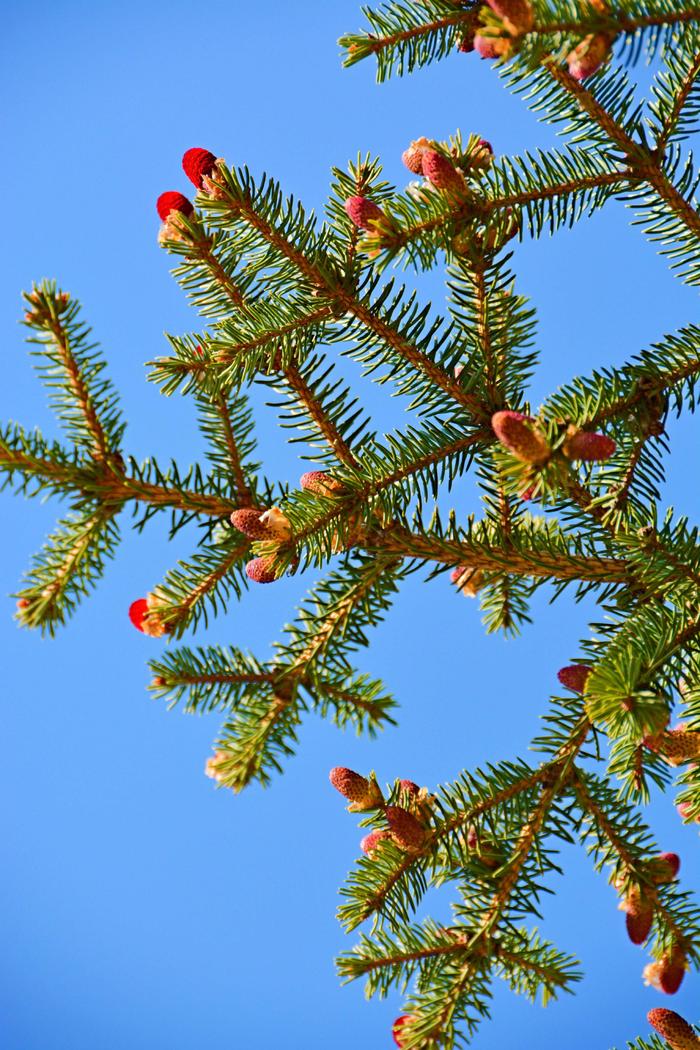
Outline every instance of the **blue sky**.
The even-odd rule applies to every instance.
[[[571,659],[586,628],[586,607],[537,600],[535,623],[516,641],[484,636],[476,604],[413,576],[360,665],[384,678],[401,703],[400,726],[371,743],[312,720],[302,729],[300,754],[267,792],[254,787],[239,797],[215,789],[201,772],[218,724],[168,711],[146,694],[146,661],[163,647],[132,630],[125,609],[195,545],[191,534],[168,545],[164,523],[155,523],[140,537],[129,532],[95,595],[53,642],[17,629],[9,596],[1,607],[3,859],[0,870],[0,1044],[4,1050],[197,1050],[205,1047],[388,1049],[397,1001],[364,1003],[361,985],[339,988],[331,959],[351,944],[334,920],[338,888],[358,851],[360,834],[327,781],[328,768],[341,764],[434,785],[484,761],[525,753],[560,666]],[[0,415],[58,434],[22,342],[20,291],[42,276],[54,277],[80,299],[103,346],[129,422],[127,450],[190,463],[203,453],[190,405],[146,383],[144,362],[167,350],[163,331],[188,332],[197,325],[157,243],[156,196],[167,188],[187,191],[179,157],[192,144],[273,175],[310,206],[321,207],[332,167],[363,151],[382,154],[389,179],[406,180],[399,156],[412,137],[478,131],[502,154],[553,143],[553,137],[475,56],[458,55],[409,79],[377,86],[369,63],[343,72],[335,40],[362,24],[356,0],[257,5],[217,2],[36,3],[6,5],[0,46],[2,250],[0,257],[0,336],[4,367]],[[571,231],[516,248],[517,287],[538,306],[541,366],[533,385],[533,401],[579,372],[625,359],[696,316],[695,292],[678,283],[616,204]],[[492,1023],[484,1026],[473,1046],[605,1050],[645,1031],[645,1012],[662,998],[640,982],[644,953],[628,943],[613,892],[579,850],[565,849],[566,876],[547,903],[544,929],[562,948],[580,956],[587,975],[576,996],[542,1010],[497,987]],[[263,657],[307,585],[293,579],[253,591],[212,628],[207,639],[250,647]],[[58,506],[6,497],[2,501],[0,594],[10,594],[57,516]],[[673,454],[665,497],[698,520],[697,440],[691,419],[671,426]],[[653,821],[661,847],[682,854],[684,885],[700,885],[697,832],[681,826],[670,797],[653,800]],[[304,468],[296,448],[285,447],[270,412],[260,418],[259,443],[269,472],[294,482]],[[698,977],[690,975],[672,1005],[689,1015],[697,1002]],[[370,405],[394,426],[398,409],[370,390]],[[476,509],[469,484],[453,494],[458,514]],[[436,277],[427,284],[439,306],[443,287]]]

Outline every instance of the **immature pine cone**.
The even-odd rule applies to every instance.
[[[399,847],[409,852],[418,850],[424,845],[426,837],[426,830],[419,820],[401,806],[388,806],[385,811],[387,820],[393,839]]]
[[[383,803],[383,798],[380,790],[375,781],[366,778],[346,767],[334,767],[330,772],[329,777],[331,784],[347,799],[351,802],[350,811],[357,812],[379,808]]]
[[[668,994],[676,994],[682,982],[687,965],[685,954],[680,947],[674,946],[671,950],[665,953],[659,961],[652,962],[644,969],[643,974],[645,982],[658,990]]]
[[[260,556],[253,559],[246,564],[245,570],[248,577],[254,582],[265,584],[275,582],[278,577],[275,567],[275,559],[269,556]]]
[[[425,149],[433,149],[433,142],[425,137],[422,137],[411,142],[409,146],[402,154],[402,161],[408,170],[415,174],[421,175],[423,172],[422,162]]]
[[[376,232],[377,228],[388,224],[388,220],[385,214],[379,206],[369,199],[362,196],[354,196],[347,199],[345,203],[345,209],[350,219],[356,227],[372,232]]]
[[[616,444],[614,440],[603,434],[580,431],[576,431],[566,438],[562,446],[562,452],[568,458],[575,461],[603,461],[609,459],[616,450]]]
[[[216,167],[216,158],[211,152],[203,148],[195,147],[187,150],[183,156],[182,161],[183,170],[192,183],[200,190],[203,184],[203,180],[205,176],[210,176]]]
[[[648,1012],[647,1019],[652,1026],[666,1041],[672,1050],[700,1050],[700,1040],[691,1027],[678,1013],[664,1008],[654,1008]]]
[[[500,443],[512,453],[518,460],[534,465],[542,465],[549,459],[551,451],[544,436],[534,424],[534,420],[519,412],[508,410],[504,410],[495,413],[492,417],[491,424],[494,432]]]
[[[426,179],[436,188],[445,192],[459,195],[465,193],[466,185],[464,178],[452,162],[442,154],[433,149],[425,149],[422,154],[422,172]]]
[[[330,497],[340,495],[343,491],[344,486],[325,471],[311,471],[303,474],[300,479],[300,487],[305,490],[321,496]]]
[[[360,845],[363,852],[367,855],[371,855],[376,848],[379,842],[384,840],[391,839],[391,834],[386,830],[375,830],[367,835],[361,840]]]
[[[557,677],[561,684],[572,691],[581,694],[585,693],[585,687],[587,679],[591,672],[591,668],[582,664],[577,664],[561,668],[557,673]]]
[[[193,213],[194,207],[187,197],[176,191],[166,191],[158,197],[156,204],[158,214],[162,221],[166,222],[170,214],[174,211],[187,216]]]
[[[645,899],[641,888],[637,885],[633,885],[630,889],[622,907],[626,914],[626,927],[629,938],[634,945],[641,945],[647,940],[653,924],[654,912],[653,903]]]

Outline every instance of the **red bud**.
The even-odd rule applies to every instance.
[[[158,197],[156,204],[158,214],[162,221],[167,221],[169,215],[174,211],[182,214],[188,216],[193,213],[194,207],[187,197],[176,191],[166,191]]]
[[[614,440],[603,434],[578,431],[566,439],[562,446],[562,451],[567,458],[578,461],[603,461],[609,459],[614,453],[617,447]]]
[[[586,682],[591,672],[591,668],[582,664],[577,664],[561,668],[557,673],[557,677],[561,684],[572,691],[581,694],[585,692]]]
[[[355,226],[368,231],[375,232],[377,225],[387,224],[387,217],[379,206],[367,198],[360,196],[354,196],[345,201],[345,209],[349,217]]]
[[[395,842],[403,849],[409,851],[419,850],[425,844],[426,830],[419,820],[404,808],[397,806],[388,806],[385,811],[388,824]]]
[[[652,1027],[666,1040],[672,1050],[700,1050],[700,1040],[691,1027],[678,1013],[664,1008],[654,1008],[648,1012],[647,1019]]]
[[[211,152],[203,148],[195,147],[187,150],[183,156],[182,161],[182,165],[185,173],[190,180],[198,189],[202,187],[204,177],[210,175],[216,166],[216,158]]]
[[[270,583],[275,581],[278,577],[276,571],[274,558],[267,556],[261,556],[253,559],[246,564],[246,575],[253,581],[259,583]]]
[[[425,149],[422,154],[422,172],[429,182],[438,189],[451,193],[464,194],[466,186],[463,176],[449,159],[434,149]]]
[[[518,460],[535,465],[542,465],[549,459],[551,450],[544,436],[537,428],[533,420],[518,411],[504,410],[495,413],[492,417],[491,422],[492,428],[500,443],[512,453]]]

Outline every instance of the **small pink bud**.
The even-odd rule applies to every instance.
[[[275,567],[275,559],[269,556],[260,556],[253,559],[246,564],[245,570],[247,575],[253,582],[265,584],[275,582],[278,577]]]
[[[375,830],[367,835],[361,840],[360,845],[363,852],[367,855],[371,855],[373,851],[377,848],[379,842],[385,840],[391,840],[391,834],[386,830]]]
[[[585,692],[586,681],[591,672],[591,668],[582,664],[577,664],[561,668],[557,673],[557,677],[561,684],[571,691],[581,694]]]
[[[288,518],[278,508],[274,507],[264,511],[254,508],[241,508],[233,511],[230,516],[231,524],[239,531],[252,540],[287,540],[291,535],[291,528]]]
[[[356,227],[372,232],[376,232],[378,227],[386,227],[389,223],[386,215],[379,206],[367,198],[360,196],[354,196],[345,201],[345,209],[350,219]]]
[[[401,1034],[403,1028],[411,1019],[411,1015],[400,1015],[394,1022],[392,1029],[392,1033],[393,1039],[397,1047],[401,1049],[404,1045]]]
[[[379,808],[384,801],[381,792],[375,781],[366,778],[346,767],[334,767],[330,772],[329,777],[331,784],[346,798],[352,803],[350,810],[357,812]]]
[[[675,880],[678,874],[681,862],[679,855],[673,852],[669,852],[661,854],[653,860],[651,867],[651,873],[656,884],[664,884],[669,883]]]
[[[402,154],[401,160],[408,170],[415,174],[423,174],[422,160],[425,150],[433,147],[433,143],[424,136],[411,142],[409,146]]]
[[[603,32],[586,36],[569,54],[566,59],[569,72],[576,80],[581,81],[595,74],[605,62],[609,56],[611,49],[611,37]]]
[[[410,780],[404,779],[399,781],[399,786],[401,790],[413,796],[417,796],[420,792],[420,787],[414,782]]]
[[[700,1039],[685,1019],[675,1012],[664,1008],[654,1008],[648,1012],[647,1019],[650,1024],[665,1040],[672,1050],[700,1050]]]
[[[433,149],[424,149],[422,156],[422,172],[431,184],[438,189],[453,194],[464,194],[466,190],[465,180],[453,163],[444,155]]]
[[[471,151],[468,156],[469,163],[470,167],[487,169],[493,163],[494,153],[491,143],[484,139],[480,139]]]
[[[635,885],[630,888],[626,899],[623,904],[623,909],[626,913],[626,927],[629,938],[634,945],[642,945],[648,937],[652,927],[654,915],[654,908],[652,903],[645,899],[639,886]]]
[[[567,437],[562,446],[562,451],[567,458],[578,461],[603,461],[609,459],[614,453],[617,447],[614,440],[603,434],[578,431]]]
[[[687,966],[687,962],[685,954],[680,946],[676,945],[664,954],[661,959],[648,965],[643,972],[645,983],[667,994],[676,994],[683,980]]]
[[[158,197],[156,205],[158,214],[162,221],[166,221],[171,213],[175,211],[187,216],[191,215],[194,210],[192,203],[182,194],[176,191],[166,191]]]
[[[549,459],[551,451],[545,437],[534,424],[534,420],[519,412],[507,410],[503,410],[495,413],[492,417],[491,424],[494,432],[500,443],[512,453],[518,460],[535,465],[542,465]]]
[[[335,479],[328,473],[321,471],[311,471],[303,474],[300,479],[300,487],[305,490],[321,496],[330,497],[340,495],[344,490],[342,483]]]
[[[419,851],[425,843],[427,833],[420,821],[407,810],[398,806],[388,806],[385,811],[387,820],[393,839],[399,847],[407,851]]]
[[[209,151],[200,147],[195,147],[187,150],[183,156],[182,161],[183,170],[192,183],[198,188],[202,188],[204,176],[210,176],[216,166],[216,157]]]

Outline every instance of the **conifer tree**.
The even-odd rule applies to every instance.
[[[0,436],[0,466],[5,482],[26,495],[57,495],[69,505],[15,595],[19,624],[53,636],[94,586],[119,542],[119,519],[130,509],[138,529],[155,515],[168,514],[172,535],[188,529],[194,550],[128,609],[134,627],[162,642],[151,662],[153,694],[192,712],[217,712],[222,722],[206,772],[235,793],[254,780],[267,784],[296,750],[298,725],[310,710],[371,735],[394,720],[394,698],[354,663],[409,574],[419,572],[480,600],[486,631],[517,632],[528,620],[528,600],[546,583],[560,602],[591,595],[601,614],[559,675],[531,757],[505,757],[437,788],[397,779],[382,787],[374,774],[335,767],[330,779],[367,830],[338,915],[346,931],[364,927],[354,948],[337,961],[341,978],[366,980],[369,994],[407,993],[392,1036],[402,1050],[463,1047],[487,1014],[493,980],[501,976],[516,993],[546,1001],[576,986],[577,960],[540,936],[534,926],[557,864],[557,843],[580,842],[619,900],[630,939],[646,954],[645,982],[671,996],[700,964],[700,909],[683,885],[679,858],[657,846],[643,812],[652,791],[674,791],[680,820],[700,824],[700,539],[682,512],[659,512],[668,415],[694,411],[700,370],[700,327],[686,319],[626,364],[581,376],[534,406],[526,393],[536,362],[533,306],[519,293],[511,265],[513,240],[554,234],[617,198],[681,281],[700,285],[700,220],[695,193],[699,175],[687,143],[700,117],[700,5],[681,0],[391,0],[365,13],[369,29],[342,39],[348,65],[373,56],[380,78],[410,73],[459,49],[469,63],[482,56],[535,113],[562,132],[561,148],[500,158],[478,132],[410,142],[402,158],[413,180],[402,189],[383,181],[380,161],[366,155],[335,171],[324,220],[319,221],[269,177],[231,166],[202,146],[187,150],[182,163],[196,196],[169,189],[157,200],[162,248],[177,259],[174,273],[199,315],[190,333],[170,336],[170,353],[151,362],[150,378],[165,393],[193,397],[208,450],[207,468],[135,461],[128,453],[119,401],[77,300],[47,280],[27,292],[25,320],[41,375],[66,436],[60,443],[11,424]],[[255,586],[323,568],[269,660],[231,647],[178,644]],[[248,389],[257,382],[271,389],[290,439],[310,446],[317,467],[294,484],[265,475],[257,461]],[[416,422],[397,433],[377,430],[334,362],[341,351],[376,380],[409,397]],[[632,1044],[640,1050],[699,1048],[700,1037],[678,1013],[656,1006],[648,1016],[655,1033]],[[440,317],[387,268],[446,268],[450,316]],[[476,472],[484,500],[465,521],[450,508],[450,487],[468,471]],[[450,883],[454,896],[453,925],[415,917],[428,889]],[[630,71],[646,57],[656,70],[648,97],[641,99]]]

